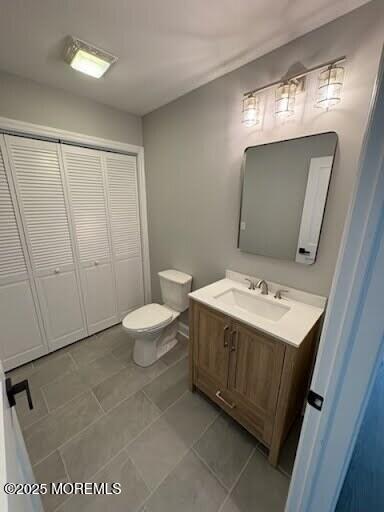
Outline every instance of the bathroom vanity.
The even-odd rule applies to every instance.
[[[277,465],[280,449],[293,423],[302,410],[308,386],[321,319],[326,303],[325,298],[286,288],[281,299],[274,297],[280,286],[269,282],[269,295],[262,295],[260,290],[249,290],[246,281],[246,276],[227,270],[226,278],[190,294],[190,386],[193,391],[196,387],[207,395],[250,432],[269,449],[269,460],[272,465]]]

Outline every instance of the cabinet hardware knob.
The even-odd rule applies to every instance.
[[[96,266],[99,265],[99,261],[97,259],[94,263]]]
[[[54,271],[55,274],[59,274],[60,272],[60,268],[55,268]]]
[[[229,328],[229,327],[227,324],[224,328],[223,335],[224,344],[224,348],[227,348],[228,346],[228,340],[227,335]]]
[[[218,390],[215,396],[220,400],[228,407],[231,409],[233,409],[235,408],[235,404],[227,401],[222,397],[221,392],[222,391]]]

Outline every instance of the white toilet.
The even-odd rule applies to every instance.
[[[146,305],[132,312],[127,314],[122,323],[124,330],[128,332],[135,340],[133,355],[134,362],[138,365],[144,367],[150,366],[177,344],[177,338],[178,324],[177,319],[181,312],[185,311],[188,307],[188,294],[191,289],[192,276],[176,270],[166,270],[159,273],[162,298],[164,303],[163,305],[154,303]]]

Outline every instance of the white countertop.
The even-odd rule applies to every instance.
[[[259,297],[261,293],[259,289],[251,290],[240,280],[225,278],[190,293],[189,297],[227,315],[293,346],[298,347],[323,313],[326,303],[326,299],[289,288],[283,285],[279,288],[288,289],[291,293],[287,294],[290,298],[276,299],[272,290],[276,290],[276,284],[272,282],[271,291],[268,295],[260,296],[263,300],[291,308],[278,320],[274,321],[250,312],[231,304],[225,304],[216,297],[230,289],[236,289]],[[309,297],[308,303],[297,299],[298,295],[301,298]],[[227,271],[227,276],[233,274]],[[318,300],[311,300],[313,298]]]

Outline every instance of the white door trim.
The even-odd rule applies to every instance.
[[[12,119],[0,116],[0,129],[12,132],[17,132],[21,134],[34,136],[38,138],[42,137],[65,141],[74,144],[92,146],[98,149],[109,149],[134,154],[138,154],[143,148],[143,146],[135,145],[87,135],[76,132],[68,131],[22,121]]]
[[[143,261],[144,289],[144,294],[145,304],[152,303],[151,284],[150,259],[149,254],[149,245],[148,226],[147,207],[146,184],[144,160],[144,148],[141,147],[137,155],[137,166],[138,180],[139,202],[140,220],[141,234],[141,238]]]
[[[139,145],[135,145],[78,133],[12,119],[0,116],[0,130],[37,137],[47,138],[66,141],[73,144],[89,146],[101,150],[114,150],[120,152],[136,155],[137,161],[138,185],[139,191],[140,224],[142,236],[142,249],[144,280],[144,289],[145,303],[151,303],[151,283],[149,249],[148,230],[146,185],[144,161],[144,147]]]
[[[359,431],[383,344],[384,262],[384,57],[382,57],[375,94],[360,162],[360,172],[345,228],[326,316],[311,388],[325,398],[322,412],[307,406],[285,512],[334,511]]]

